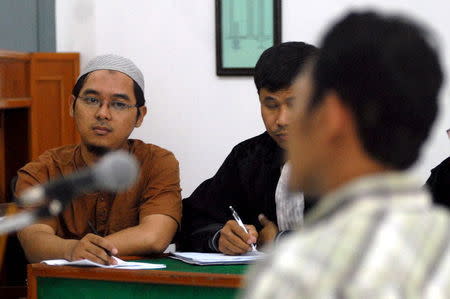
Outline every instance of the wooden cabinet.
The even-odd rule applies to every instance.
[[[74,123],[69,114],[69,98],[79,72],[79,53],[23,53],[0,50],[0,203],[11,200],[10,181],[16,174],[17,170],[31,160],[36,158],[45,150],[55,147],[79,142]],[[8,239],[4,264],[0,272],[0,297],[13,297],[24,296],[25,290],[25,261],[23,252],[15,235],[11,234]]]
[[[45,150],[67,144],[77,143],[79,139],[72,119],[69,115],[69,98],[71,94],[71,90],[79,73],[79,53],[23,53],[0,50],[0,202],[8,201],[11,196],[9,186],[11,178],[15,176],[16,171],[29,161],[36,158]]]

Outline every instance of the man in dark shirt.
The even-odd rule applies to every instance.
[[[227,254],[241,254],[250,250],[253,243],[263,245],[273,240],[278,234],[275,192],[282,168],[285,162],[284,153],[288,131],[289,113],[293,96],[291,85],[301,70],[305,61],[316,54],[317,50],[314,46],[299,42],[287,42],[265,50],[256,64],[254,78],[261,106],[261,114],[267,131],[235,146],[214,177],[205,181],[194,191],[190,197],[183,200],[183,216],[180,241],[177,246],[179,250],[207,252],[221,252]],[[231,216],[230,205],[236,210],[248,230],[247,234]]]
[[[450,157],[443,161],[437,166],[431,170],[431,174],[426,183],[426,184],[430,191],[432,195],[434,202],[447,208],[450,208]]]

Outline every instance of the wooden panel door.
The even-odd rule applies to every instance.
[[[31,111],[31,128],[32,132],[31,149],[31,159],[35,159],[46,150],[63,145],[71,144],[79,142],[79,137],[76,131],[74,122],[69,113],[69,98],[74,84],[79,73],[79,53],[31,53],[31,93],[33,101]]]

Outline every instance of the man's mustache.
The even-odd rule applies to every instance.
[[[107,124],[103,122],[99,122],[101,123],[97,123],[91,126],[92,128],[99,127],[105,128],[111,131],[112,131],[112,128]]]
[[[272,132],[276,135],[286,135],[288,132],[287,128],[285,127],[278,129]]]

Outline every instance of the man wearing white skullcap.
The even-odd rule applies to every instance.
[[[94,163],[107,152],[120,149],[127,151],[135,156],[141,167],[139,177],[136,184],[126,192],[116,193],[101,192],[86,194],[73,201],[63,213],[56,217],[32,225],[17,233],[29,262],[37,262],[47,259],[58,259],[77,260],[85,258],[103,264],[116,264],[111,255],[139,255],[164,251],[172,239],[179,226],[181,218],[181,200],[178,162],[172,153],[155,145],[145,143],[129,137],[134,128],[140,126],[147,112],[144,95],[144,78],[142,73],[131,60],[117,55],[103,55],[95,58],[88,63],[79,76],[70,96],[70,114],[74,119],[81,138],[81,144],[60,147],[45,152],[35,161],[31,162],[18,171],[18,179],[15,190],[17,195],[31,186],[44,183],[52,178],[69,174]]]

